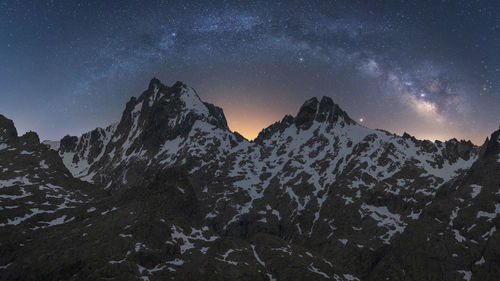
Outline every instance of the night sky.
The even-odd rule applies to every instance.
[[[138,1],[0,1],[0,113],[14,120],[19,133],[34,129],[42,139],[58,139],[67,134],[79,135],[86,131],[118,121],[127,101],[147,88],[149,80],[155,76],[168,86],[179,80],[195,88],[202,100],[216,104],[224,109],[230,127],[252,140],[262,128],[289,114],[295,115],[302,103],[312,97],[329,96],[362,125],[401,134],[405,131],[421,139],[469,139],[480,145],[500,124],[500,1],[302,1]]]

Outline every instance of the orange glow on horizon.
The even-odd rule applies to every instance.
[[[212,102],[222,108],[223,108],[230,131],[236,131],[248,140],[254,140],[262,130],[276,122],[282,120],[285,115],[289,114],[295,117],[301,105],[288,104],[271,100],[266,98],[260,99],[252,99],[253,95],[248,95],[247,98],[240,99],[236,104],[233,99],[225,97]],[[458,128],[451,128],[447,122],[439,122],[434,118],[428,118],[404,129],[398,128],[397,124],[388,124],[380,120],[365,120],[361,125],[374,129],[378,128],[402,136],[405,131],[419,140],[429,140],[433,142],[437,140],[444,142],[451,139],[455,138],[459,141],[463,139],[472,141],[472,143],[479,146],[483,144],[486,137],[478,136],[471,138],[467,137],[468,133]],[[292,106],[297,108],[295,110],[291,110]],[[437,123],[440,126],[434,127]]]
[[[248,140],[254,140],[262,130],[274,123],[282,120],[286,113],[282,114],[255,114],[250,110],[239,110],[235,109],[233,110],[229,110],[226,114],[228,125],[231,131],[236,131]],[[429,140],[433,142],[437,140],[444,142],[449,140],[455,138],[459,141],[463,140],[467,141],[468,139],[448,133],[424,132],[426,131],[419,132],[408,130],[406,131],[420,140]],[[484,139],[480,137],[469,140],[475,145],[480,146],[484,143]],[[392,131],[389,129],[381,128],[402,137],[404,131],[396,130]]]
[[[254,140],[262,130],[277,121],[281,120],[284,115],[280,116],[278,113],[276,116],[269,114],[257,114],[254,112],[242,109],[232,109],[234,110],[229,110],[225,113],[230,130],[238,132],[240,134],[248,140]]]
[[[276,104],[276,101],[264,99],[254,99],[252,95],[248,95],[246,99],[241,99],[236,103],[231,99],[222,99],[213,102],[223,109],[230,130],[237,132],[248,140],[254,140],[263,129],[278,121],[282,120],[286,114],[290,114],[289,109],[287,110],[284,105],[280,103]]]

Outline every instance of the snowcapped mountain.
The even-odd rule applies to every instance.
[[[265,129],[252,142],[229,130],[222,109],[201,101],[195,90],[180,82],[169,87],[154,78],[139,98],[132,98],[127,104],[120,121],[104,129],[98,128],[79,137],[66,136],[59,142],[36,143],[37,157],[49,157],[62,168],[50,180],[64,177],[66,181],[58,191],[81,190],[81,195],[92,194],[88,200],[79,199],[74,219],[50,230],[54,234],[82,243],[47,252],[60,255],[82,250],[76,257],[58,261],[51,267],[36,266],[18,258],[18,252],[28,255],[46,255],[43,247],[15,247],[4,259],[5,268],[0,269],[0,276],[16,276],[21,268],[27,268],[50,279],[76,276],[82,278],[91,271],[88,267],[99,268],[101,273],[94,273],[95,279],[109,277],[194,280],[201,279],[298,280],[333,279],[337,280],[424,279],[458,279],[472,275],[487,280],[498,275],[500,249],[491,246],[499,239],[496,230],[500,205],[500,155],[498,131],[480,147],[464,141],[431,142],[418,140],[407,134],[400,136],[361,126],[328,97],[310,99],[304,103],[295,117],[289,115]],[[3,133],[0,143],[0,152],[9,151],[10,139],[14,138],[13,126],[2,123]],[[41,235],[37,241],[43,245],[55,242],[54,237]],[[2,209],[3,224],[12,220],[9,213]],[[443,243],[454,252],[436,250]],[[36,174],[36,167],[28,167],[25,174]],[[18,158],[1,156],[13,163]],[[6,178],[0,185],[12,186]],[[440,266],[432,265],[438,256]],[[22,226],[9,232],[23,231]]]

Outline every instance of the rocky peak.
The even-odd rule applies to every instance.
[[[336,105],[330,97],[323,96],[320,102],[316,97],[314,97],[305,102],[300,109],[295,119],[295,124],[300,128],[309,128],[313,121],[322,122],[327,122],[333,124],[339,121],[343,121],[348,124],[356,124],[337,104]]]
[[[315,97],[308,100],[302,105],[296,117],[292,117],[291,115],[286,115],[282,120],[271,125],[261,131],[254,142],[259,143],[266,139],[277,131],[281,132],[292,124],[296,124],[297,128],[308,129],[313,123],[313,121],[322,122],[326,122],[330,124],[335,124],[340,121],[349,124],[356,124],[356,122],[351,119],[346,112],[341,109],[330,97],[323,96],[321,100],[319,100]]]
[[[153,78],[150,82],[147,90],[143,92],[139,98],[132,97],[127,105],[118,128],[120,131],[123,123],[130,125],[133,117],[138,117],[143,125],[152,123],[157,125],[159,121],[168,123],[169,127],[174,127],[185,121],[192,123],[197,120],[203,120],[228,130],[227,122],[222,109],[211,104],[202,102],[194,89],[179,81],[175,82],[172,86],[167,86],[161,83],[159,79]]]
[[[295,119],[295,123],[298,127],[305,126],[309,127],[312,123],[316,117],[318,109],[318,103],[319,103],[316,97],[313,97],[305,102],[301,107]]]
[[[22,145],[27,146],[36,146],[41,143],[38,135],[36,132],[30,131],[19,137],[19,141],[20,141]]]
[[[406,132],[404,132],[402,136],[402,138],[406,140],[406,139],[410,139],[415,141],[416,139],[415,137]]]
[[[224,114],[223,109],[219,107],[209,103],[204,102],[204,104],[208,109],[211,115],[212,115],[215,117],[215,121],[217,121],[213,124],[216,125],[222,128],[229,130],[229,128],[227,124],[227,121]]]
[[[102,178],[94,175],[103,167],[121,167],[117,170],[141,159],[158,157],[159,153],[164,153],[163,147],[166,142],[176,139],[185,139],[190,136],[194,127],[198,128],[219,129],[230,132],[222,109],[214,105],[202,102],[194,89],[179,81],[170,86],[163,85],[156,77],[149,82],[148,88],[138,97],[132,97],[127,103],[119,122],[104,129],[99,129],[83,134],[80,138],[67,136],[60,141],[59,153],[74,176],[84,180],[93,181],[94,178]]]
[[[73,151],[75,150],[78,143],[78,137],[74,136],[66,135],[60,141],[60,145],[59,150],[62,152],[68,152]]]
[[[40,144],[40,140],[36,132],[30,131],[19,137],[16,129],[12,120],[9,119],[2,115],[0,115],[0,143],[19,144],[27,149],[32,149],[36,147]]]
[[[413,142],[416,146],[420,147],[424,151],[430,153],[434,153],[438,151],[438,147],[443,149],[443,157],[452,163],[456,162],[460,158],[468,160],[478,152],[478,147],[476,146],[470,141],[461,140],[459,141],[455,138],[448,140],[444,142],[437,140],[433,142],[429,140],[420,140],[404,131],[402,139]]]
[[[447,141],[444,143],[445,147],[445,151],[444,155],[446,156],[450,156],[451,159],[456,158],[462,158],[468,160],[470,157],[471,152],[476,150],[477,147],[470,141],[466,141],[464,140],[459,141],[454,138],[454,139]]]
[[[484,144],[483,145],[485,157],[487,155],[499,155],[500,158],[500,127],[498,130],[492,133],[490,138],[487,138]]]
[[[13,121],[0,114],[0,141],[4,142],[8,142],[13,140],[17,138],[18,134],[13,122]]]
[[[255,140],[255,143],[260,143],[278,131],[282,132],[282,131],[290,126],[294,121],[294,117],[290,115],[285,115],[285,117],[280,121],[276,122],[264,129],[260,132]]]
[[[150,81],[149,83],[148,90],[152,90],[156,88],[158,88],[162,86],[161,81],[155,77],[153,77]]]

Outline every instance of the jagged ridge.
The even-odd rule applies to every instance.
[[[399,273],[413,262],[397,255],[426,241],[428,250],[436,248],[442,238],[464,262],[442,262],[447,277],[457,279],[477,257],[468,255],[468,250],[483,251],[496,232],[490,229],[498,222],[495,202],[484,203],[487,198],[498,200],[498,179],[488,175],[499,169],[498,155],[498,134],[479,148],[469,142],[453,140],[442,142],[420,141],[407,134],[400,136],[360,126],[329,98],[311,99],[301,107],[296,117],[289,116],[263,130],[253,143],[229,131],[222,110],[201,101],[195,91],[179,82],[168,88],[153,78],[144,94],[128,102],[120,122],[105,129],[97,129],[78,138],[67,137],[60,143],[59,154],[71,153],[68,168],[83,162],[89,166],[74,176],[91,181],[112,194],[109,198],[98,197],[94,208],[85,219],[68,223],[68,228],[77,229],[74,235],[63,229],[59,232],[77,239],[88,232],[93,238],[87,241],[116,241],[99,253],[99,264],[87,259],[82,264],[91,264],[124,279],[133,277],[196,279],[248,276],[253,280],[325,279],[332,278],[337,280],[380,279],[386,276],[403,279]],[[425,266],[406,271],[414,280],[440,278],[442,269],[422,273],[433,265],[424,254],[416,250],[413,258]],[[470,224],[456,224],[453,215],[457,207],[465,209],[464,220],[479,219],[475,227],[492,235],[465,234]],[[473,271],[480,276],[487,277],[488,269],[495,266],[497,252],[493,249]],[[411,234],[432,225],[437,217],[440,222],[429,243],[427,239],[434,226],[418,234]],[[113,225],[104,239],[99,236],[107,222]],[[19,272],[23,263],[16,259],[10,273]],[[82,268],[69,274],[85,274]],[[38,243],[47,243],[51,238],[42,238]],[[125,274],[124,268],[138,268]],[[100,226],[86,228],[89,223]],[[51,272],[62,272],[54,267]],[[56,253],[68,253],[61,249]]]

